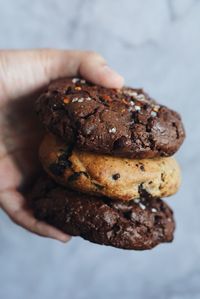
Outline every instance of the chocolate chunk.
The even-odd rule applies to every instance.
[[[61,176],[64,172],[65,167],[64,166],[57,163],[52,163],[51,165],[50,163],[49,169],[53,174],[57,176]]]
[[[118,173],[114,174],[113,174],[112,178],[115,180],[118,180],[120,178],[120,174]]]

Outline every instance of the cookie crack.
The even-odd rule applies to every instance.
[[[180,136],[179,133],[179,129],[176,123],[177,122],[173,122],[172,125],[175,129],[176,131],[176,137],[178,140]]]
[[[100,106],[96,107],[93,111],[82,117],[79,118],[87,120],[90,116],[94,116],[97,112],[99,110]]]

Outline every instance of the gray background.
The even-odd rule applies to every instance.
[[[30,234],[19,228],[8,220],[7,216],[0,212],[0,299],[46,298],[51,299],[78,298],[124,298],[195,299],[200,298],[200,192],[199,184],[200,172],[199,164],[200,142],[199,102],[200,98],[199,84],[200,64],[200,1],[196,0],[109,0],[70,0],[29,1],[25,0],[0,0],[0,48],[50,47],[92,49],[102,53],[111,65],[125,76],[127,84],[143,87],[156,98],[182,113],[187,132],[187,139],[177,157],[182,166],[183,182],[180,192],[172,198],[168,199],[175,212],[178,225],[174,243],[167,245],[163,245],[148,252],[131,252],[94,245],[75,237],[68,245],[62,245],[55,241],[43,239]]]

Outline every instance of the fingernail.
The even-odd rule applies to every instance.
[[[107,65],[103,65],[103,71],[106,73],[116,81],[117,81],[118,84],[122,86],[124,83],[124,78],[114,70],[106,64]]]
[[[58,238],[60,239],[58,239],[60,242],[64,243],[68,242],[71,238],[71,237],[67,235],[65,236],[65,235]]]

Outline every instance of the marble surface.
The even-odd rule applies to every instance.
[[[187,139],[177,157],[182,166],[183,180],[180,192],[168,201],[174,209],[177,222],[177,228],[174,243],[167,245],[163,245],[147,252],[129,252],[91,244],[76,237],[67,246],[54,241],[40,238],[30,234],[10,222],[5,214],[0,211],[0,299],[38,299],[42,298],[54,299],[119,298],[128,299],[132,298],[157,299],[200,299],[200,191],[199,187],[200,171],[200,94],[199,84],[200,68],[200,0],[120,0],[116,1],[96,0],[42,0],[29,1],[25,0],[0,0],[0,48],[50,47],[92,49],[102,53],[111,65],[124,75],[128,84],[142,86],[156,98],[182,113],[187,132]]]

